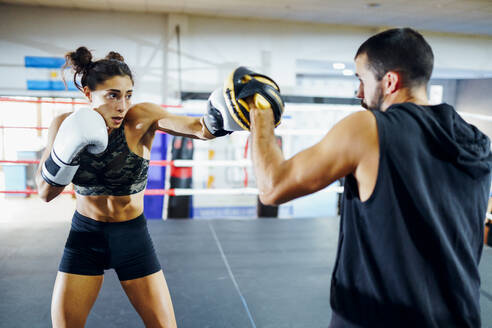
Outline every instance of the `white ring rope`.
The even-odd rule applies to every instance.
[[[221,189],[191,189],[177,188],[173,190],[175,196],[198,195],[258,195],[258,188],[243,188]],[[330,186],[319,191],[320,192],[330,192],[343,193],[343,187],[339,186]]]
[[[202,160],[204,161],[196,160],[174,160],[172,164],[176,167],[196,167],[200,166],[211,167],[227,167],[231,166],[242,167],[251,167],[253,163],[249,160]]]
[[[475,118],[486,121],[491,122],[492,122],[492,116],[467,112],[458,112],[459,115],[466,117]]]

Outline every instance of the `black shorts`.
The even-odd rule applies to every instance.
[[[72,221],[71,227],[59,268],[61,272],[83,275],[103,275],[105,270],[114,268],[120,281],[140,278],[159,271],[161,268],[148,231],[146,220],[143,214],[134,219],[122,222],[100,222],[84,216],[75,211]]]

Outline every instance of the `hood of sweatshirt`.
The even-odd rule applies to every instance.
[[[464,121],[462,117],[455,111],[453,107],[445,103],[432,106],[421,106],[411,103],[403,103],[390,106],[387,110],[404,110],[409,112],[419,122],[430,141],[434,144],[434,149],[441,154],[435,154],[452,162],[473,177],[476,178],[490,173],[492,166],[492,155],[490,147],[490,139],[476,127]]]

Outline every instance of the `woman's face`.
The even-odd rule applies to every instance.
[[[84,91],[90,102],[92,108],[102,115],[109,130],[115,129],[120,127],[127,112],[131,104],[131,100],[133,89],[133,84],[131,78],[125,75],[126,76],[115,76],[98,85],[95,90],[91,91],[85,86]]]

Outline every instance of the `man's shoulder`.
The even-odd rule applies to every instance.
[[[374,141],[373,139],[377,140],[377,136],[378,126],[376,116],[374,112],[367,110],[356,112],[346,117],[341,123],[341,130],[349,136],[352,143],[359,145],[367,143],[371,143]]]
[[[364,110],[362,111],[358,111],[352,114],[347,116],[345,120],[346,120],[347,124],[352,125],[355,127],[361,127],[374,124],[375,120],[375,113],[369,110]]]
[[[432,104],[419,104],[412,102],[405,102],[401,103],[397,103],[390,105],[384,113],[408,112],[417,112],[428,111],[426,112],[434,111],[438,111],[455,112],[454,107],[446,103]]]

